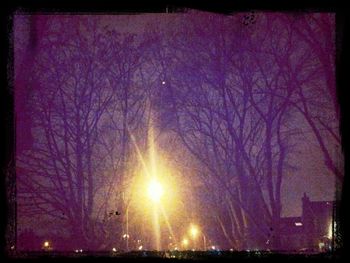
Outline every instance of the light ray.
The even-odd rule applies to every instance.
[[[152,177],[151,176],[147,167],[144,157],[143,157],[139,148],[136,142],[136,140],[134,136],[128,128],[128,131],[130,135],[132,141],[137,153],[138,157],[141,162],[143,169],[145,173],[148,177]]]
[[[149,144],[149,155],[151,167],[151,174],[153,178],[157,178],[158,174],[157,173],[156,156],[155,150],[154,139],[153,122],[153,121],[152,117],[151,117],[149,129],[149,136],[148,140]]]
[[[160,233],[160,226],[159,219],[158,208],[155,204],[153,207],[153,216],[155,240],[155,244],[156,250],[160,251],[161,250]]]
[[[177,244],[177,239],[175,235],[174,234],[172,227],[171,227],[169,219],[163,206],[161,204],[160,207],[161,211],[166,223],[171,236],[174,240],[175,244]]]

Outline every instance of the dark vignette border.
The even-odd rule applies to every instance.
[[[87,0],[16,0],[5,4],[5,8],[1,8],[1,27],[4,46],[1,50],[2,74],[1,102],[2,124],[5,131],[1,137],[3,144],[1,148],[5,150],[4,158],[2,158],[1,203],[4,208],[1,219],[1,257],[10,261],[31,260],[77,261],[84,260],[112,261],[117,259],[112,258],[93,256],[85,256],[78,258],[66,258],[43,255],[31,258],[22,258],[11,251],[11,246],[15,245],[16,235],[16,185],[15,162],[15,126],[13,76],[14,71],[13,62],[12,29],[13,16],[15,12],[46,13],[58,12],[73,13],[107,13],[118,14],[149,13],[182,12],[188,9],[193,9],[223,14],[230,14],[235,12],[252,11],[312,12],[336,12],[336,52],[336,65],[337,93],[341,111],[340,130],[342,137],[342,147],[345,159],[345,175],[348,173],[348,155],[347,148],[348,140],[347,136],[349,132],[348,125],[346,88],[350,86],[347,74],[348,66],[349,29],[348,24],[349,18],[344,4],[337,0],[254,0],[219,0],[215,1],[175,0],[168,0],[158,3],[154,0],[141,2],[132,1],[102,0],[97,1]],[[348,195],[348,179],[346,175],[342,186],[337,185],[337,199],[341,200],[337,206],[336,216],[338,240],[334,240],[340,247],[330,255],[318,256],[269,255],[265,257],[248,257],[242,254],[236,254],[228,258],[221,258],[219,259],[261,261],[262,260],[289,260],[295,261],[314,260],[321,261],[348,259],[347,252],[348,242],[347,235],[348,228],[345,223],[349,220],[346,214],[346,206]],[[154,258],[136,258],[141,261],[166,261],[166,259]],[[123,261],[136,260],[131,258],[117,258]],[[205,260],[220,260],[217,258],[209,258]]]

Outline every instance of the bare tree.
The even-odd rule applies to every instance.
[[[19,151],[17,171],[20,212],[25,217],[40,215],[55,222],[57,226],[64,225],[76,243],[92,248],[108,248],[115,244],[128,249],[128,242],[124,243],[122,235],[129,232],[130,204],[132,196],[129,190],[134,178],[133,174],[140,162],[140,154],[148,152],[150,127],[155,125],[156,139],[175,138],[172,147],[191,155],[191,160],[185,165],[180,154],[173,163],[186,170],[190,166],[201,180],[208,204],[214,213],[210,217],[226,239],[229,246],[239,249],[252,248],[280,248],[280,221],[282,206],[281,189],[284,175],[292,168],[290,162],[295,156],[294,147],[306,142],[300,135],[306,131],[302,119],[308,124],[323,154],[326,166],[340,180],[343,175],[337,162],[338,155],[331,155],[341,141],[337,130],[339,111],[335,95],[333,25],[334,16],[326,14],[307,14],[296,17],[286,14],[238,14],[226,17],[213,14],[200,13],[193,16],[189,11],[163,23],[155,19],[143,34],[119,33],[103,17],[65,16],[32,16],[36,30],[32,50],[34,55],[23,56],[26,63],[16,66],[16,86],[30,91],[27,103],[19,95],[18,105],[25,104],[31,125],[31,143]]]
[[[302,62],[298,66],[294,72],[294,80],[298,90],[298,98],[290,101],[295,107],[304,117],[316,139],[323,154],[326,167],[334,174],[338,182],[342,182],[344,174],[342,167],[341,146],[341,137],[339,128],[340,116],[340,108],[337,98],[335,74],[335,32],[335,15],[331,13],[315,13],[315,14],[292,16],[283,16],[282,19],[291,25],[293,32],[298,36],[299,42],[303,44],[308,53],[300,58]]]
[[[211,181],[212,190],[225,189],[230,199],[226,200],[227,204],[233,203],[237,206],[227,205],[227,209],[231,211],[231,217],[241,233],[251,233],[257,241],[256,232],[261,234],[260,246],[265,242],[272,242],[272,248],[279,249],[279,222],[281,215],[281,188],[283,175],[291,168],[288,162],[296,138],[302,127],[294,126],[297,118],[294,106],[300,102],[298,90],[307,82],[310,86],[309,91],[313,96],[317,93],[310,80],[316,76],[319,83],[323,81],[317,74],[319,65],[310,56],[310,50],[298,42],[298,35],[294,28],[278,15],[268,14],[259,14],[248,27],[242,23],[241,16],[224,18],[202,13],[194,19],[184,18],[182,22],[187,25],[181,27],[181,22],[173,21],[181,30],[175,33],[169,33],[161,35],[163,43],[155,53],[162,76],[165,80],[167,89],[163,94],[169,105],[166,113],[185,145],[196,158],[201,162],[210,176],[204,179]],[[310,75],[303,83],[297,74]],[[306,69],[313,64],[313,70]],[[253,220],[259,216],[259,222]]]
[[[138,50],[131,36],[120,35],[101,27],[100,18],[89,19],[82,17],[57,17],[49,18],[39,17],[42,33],[38,46],[30,83],[33,87],[32,108],[31,115],[34,119],[32,131],[34,139],[33,147],[19,158],[21,172],[18,173],[20,206],[28,217],[32,212],[42,214],[54,220],[58,218],[65,221],[69,232],[79,245],[97,248],[115,242],[116,233],[110,234],[112,225],[115,232],[116,216],[107,222],[111,209],[115,215],[125,187],[129,141],[127,137],[128,129],[132,130],[139,121],[140,109],[143,105],[141,101],[143,89],[135,84],[135,69],[139,67],[140,54],[131,55],[132,50]],[[125,210],[121,216],[125,218]]]

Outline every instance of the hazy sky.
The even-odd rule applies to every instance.
[[[283,178],[281,195],[282,199],[282,216],[301,216],[301,199],[304,192],[309,196],[312,201],[329,201],[334,200],[336,187],[335,183],[334,176],[326,167],[323,160],[323,155],[313,133],[301,116],[293,116],[291,125],[300,129],[303,134],[299,140],[294,138],[296,146],[293,152],[287,157],[289,164],[295,167],[296,169],[288,171]],[[159,28],[167,30],[167,26],[172,23],[176,24],[177,19],[182,19],[185,14],[142,14],[138,15],[120,15],[112,16],[110,15],[100,16],[106,28],[116,30],[117,32],[143,34],[147,32],[151,24],[159,26]],[[30,57],[36,55],[29,52],[29,44],[31,37],[30,24],[28,18],[15,19],[19,23],[14,37],[20,41],[15,43],[15,75],[25,74],[25,68],[29,66],[23,62],[30,61]],[[16,91],[16,101],[17,121],[23,124],[22,126],[18,125],[17,134],[17,149],[22,149],[24,144],[28,143],[30,134],[27,129],[30,129],[30,122],[29,118],[25,117],[25,108],[31,106],[28,103],[30,96],[30,92],[29,87],[21,85],[22,89]],[[181,148],[185,149],[185,145],[180,144],[176,144],[177,152],[181,152]],[[171,152],[166,149],[160,149],[167,153],[167,157],[171,156]],[[332,145],[333,141],[329,138],[327,141],[328,145]],[[334,157],[335,160],[339,159],[339,163],[342,163],[340,157]],[[337,154],[334,146],[334,154]],[[163,132],[166,136],[167,131]]]

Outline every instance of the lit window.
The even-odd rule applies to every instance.
[[[319,249],[321,249],[322,250],[325,246],[324,242],[321,242],[317,245],[319,245]]]
[[[334,238],[333,237],[333,231],[332,220],[329,224],[328,229],[327,237],[330,239]]]

